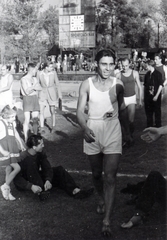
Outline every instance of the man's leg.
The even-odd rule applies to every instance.
[[[40,116],[39,114],[40,120],[40,126],[43,130],[44,126],[44,113],[45,105],[44,104],[40,104]]]
[[[154,171],[150,172],[141,191],[141,193],[136,204],[136,209],[138,209],[145,213],[148,213],[151,209],[153,205],[155,202],[156,201],[161,202],[159,203],[164,204],[166,200],[166,181],[164,177],[157,171]]]
[[[111,233],[110,224],[110,216],[114,206],[115,193],[116,189],[116,176],[119,164],[120,156],[120,154],[105,154],[104,157],[104,192],[105,210],[105,215],[103,220],[103,224],[102,233],[103,231],[104,235],[108,235]]]
[[[91,189],[85,190],[81,190],[79,186],[77,185],[72,177],[62,166],[57,166],[59,167],[53,167],[53,176],[52,183],[53,187],[57,187],[63,190],[69,195],[79,199],[85,198],[90,196],[93,192],[93,190]]]
[[[158,100],[156,100],[158,101],[154,103],[155,113],[155,123],[156,127],[161,127],[161,95]]]
[[[76,184],[74,180],[71,176],[62,166],[57,166],[59,167],[53,167],[53,176],[52,183],[53,187],[57,187],[65,191],[71,196],[73,195],[73,192],[75,188],[79,188]]]
[[[153,113],[150,103],[147,101],[149,100],[145,101],[145,110],[147,121],[147,127],[153,127]]]
[[[105,209],[104,203],[103,186],[103,178],[102,174],[103,168],[103,154],[101,153],[94,155],[89,155],[88,157],[89,159],[92,172],[92,176],[93,182],[100,199],[99,200],[99,204],[97,210],[98,213],[104,213]]]
[[[39,116],[39,112],[37,111],[36,111],[32,112],[33,128],[32,126],[33,132],[35,134],[39,133],[38,132],[38,126]]]
[[[134,125],[135,111],[135,104],[131,104],[127,106],[128,114],[129,121],[129,125],[131,136],[133,134],[134,130]]]
[[[136,203],[136,212],[132,218],[126,223],[124,223],[120,226],[123,228],[130,228],[136,225],[141,222],[142,218],[151,210],[153,205],[155,202],[159,202],[164,209],[166,209],[166,181],[164,177],[157,171],[151,171],[145,181],[138,199]]]
[[[55,110],[55,106],[50,106],[51,117],[52,123],[52,124],[51,128],[54,130],[56,123],[56,117]]]
[[[29,125],[30,119],[30,112],[24,112],[24,115],[25,119],[23,125],[23,130],[24,134],[25,142],[27,142],[28,136]]]

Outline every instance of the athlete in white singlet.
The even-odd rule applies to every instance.
[[[110,221],[110,217],[114,202],[116,183],[116,175],[118,168],[120,156],[122,151],[121,130],[120,123],[118,119],[118,111],[119,113],[119,117],[124,125],[124,126],[127,131],[127,138],[131,140],[130,136],[127,113],[123,98],[124,90],[122,83],[114,77],[110,77],[115,67],[114,63],[115,57],[110,50],[101,50],[96,54],[97,68],[97,76],[86,80],[81,83],[77,109],[77,115],[78,121],[84,132],[84,151],[88,156],[92,171],[94,185],[99,195],[99,203],[97,209],[97,213],[104,213],[102,232],[105,236],[111,235]],[[88,121],[85,116],[85,108],[88,102]],[[104,180],[102,177],[102,173],[104,170]]]

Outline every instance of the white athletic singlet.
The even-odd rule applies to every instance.
[[[89,119],[99,120],[102,119],[106,119],[108,115],[108,117],[112,117],[112,119],[118,118],[118,107],[116,91],[116,78],[111,79],[113,82],[110,89],[106,91],[103,92],[97,89],[94,85],[91,78],[89,78],[89,84],[90,88],[89,97],[88,110],[88,115]]]
[[[122,83],[115,78],[111,78],[111,85],[110,89],[104,92],[99,91],[94,85],[91,78],[89,78],[89,85],[90,89],[89,93],[88,112],[88,117],[87,126],[94,132],[95,136],[95,142],[87,143],[84,139],[84,152],[89,155],[94,155],[102,152],[105,154],[122,154],[122,137],[120,123],[118,117],[118,106],[116,90],[116,85],[119,81],[122,86]]]

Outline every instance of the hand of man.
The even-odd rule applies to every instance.
[[[47,180],[44,185],[44,190],[46,191],[52,188],[52,185],[49,180]]]
[[[32,185],[31,189],[33,192],[33,193],[37,194],[41,192],[42,192],[42,188],[41,187],[36,185]]]
[[[89,143],[94,142],[95,142],[95,135],[93,131],[91,129],[87,128],[88,129],[85,129],[84,133],[84,137],[85,141]]]
[[[157,101],[157,97],[155,96],[154,95],[153,101]]]
[[[141,135],[141,139],[148,143],[154,142],[154,141],[158,140],[161,136],[160,132],[159,134],[159,130],[158,128],[151,127],[144,129],[143,133],[144,131],[144,133],[145,134]]]

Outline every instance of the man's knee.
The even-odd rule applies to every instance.
[[[57,176],[63,176],[61,175],[65,176],[64,175],[67,171],[60,165],[61,166],[57,166],[52,168],[53,170],[53,174]]]
[[[39,117],[35,117],[32,119],[33,123],[34,124],[38,124],[39,119],[37,118]]]
[[[163,178],[162,174],[160,172],[156,171],[151,171],[148,176],[149,179],[152,179]]]
[[[10,166],[7,166],[5,170],[6,174],[7,174],[11,173],[12,169],[12,166],[8,165]]]
[[[64,171],[66,170],[60,165],[60,166],[53,167],[53,170]]]
[[[105,173],[104,176],[104,180],[105,184],[109,185],[112,186],[110,185],[115,185],[116,180],[116,176],[110,173]]]
[[[96,170],[92,172],[92,175],[95,180],[98,180],[102,178],[102,172],[100,171],[96,171]]]

